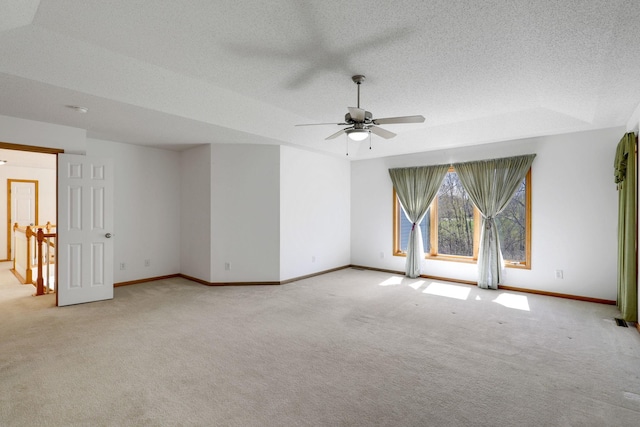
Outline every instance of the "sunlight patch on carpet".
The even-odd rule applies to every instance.
[[[409,284],[409,287],[414,288],[412,289],[418,290],[421,286],[425,284],[425,282],[426,281],[420,280],[413,283]]]
[[[399,276],[391,276],[391,277],[385,280],[378,285],[381,286],[394,286],[401,285],[403,281],[403,277]]]
[[[506,293],[502,293],[493,301],[508,308],[516,309],[526,311],[530,311],[527,296]]]
[[[423,292],[423,293],[440,296],[463,300],[467,299],[470,292],[471,288],[467,286],[461,286],[441,283],[435,282],[431,282]]]

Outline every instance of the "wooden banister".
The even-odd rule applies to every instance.
[[[45,294],[44,289],[43,258],[44,260],[43,247],[42,249],[43,243],[47,238],[47,247],[55,247],[55,244],[48,239],[52,238],[56,238],[57,234],[55,233],[44,233],[43,228],[38,228],[36,233],[37,245],[37,268],[36,291],[36,295],[41,295]],[[49,256],[47,256],[47,263],[49,263]],[[48,277],[48,267],[47,269],[47,279]],[[47,284],[47,288],[49,291],[49,287]]]
[[[44,285],[42,269],[42,245],[44,238],[44,233],[42,229],[43,228],[39,228],[37,232],[37,253],[38,255],[36,287],[36,295],[44,295]]]
[[[15,240],[23,240],[27,243],[24,252],[20,251],[21,255],[26,251],[26,260],[23,259],[18,252],[18,244],[14,245],[15,249],[13,260],[13,267],[12,272],[24,283],[29,283],[36,286],[36,296],[45,294],[50,290],[49,279],[49,270],[51,258],[49,254],[50,249],[55,247],[55,239],[57,235],[55,232],[56,225],[47,222],[47,224],[39,226],[19,226],[16,222],[13,227]],[[46,246],[46,273],[47,281],[46,286],[47,292],[45,292],[45,275],[43,265],[45,258],[43,247],[43,242]],[[36,277],[34,281],[32,269],[35,265],[36,269]],[[24,267],[24,277],[22,277],[22,271]],[[18,234],[24,235],[24,237],[18,237]],[[30,239],[35,237],[35,243]],[[18,265],[18,259],[20,259],[20,265]],[[25,265],[21,264],[24,261]]]
[[[18,253],[18,245],[14,245],[13,268],[13,272],[19,276],[17,277],[26,283],[33,283],[33,279],[32,275],[31,266],[32,257],[31,238],[36,235],[31,226],[20,226],[16,222],[13,227],[14,233],[14,239],[18,241],[17,233],[21,233],[25,235],[26,247],[25,274],[25,278],[21,277],[17,267]]]
[[[37,233],[37,229],[41,228],[47,232],[47,233],[51,233],[53,229],[57,228],[57,225],[49,222],[43,225],[31,225],[21,226],[16,222],[13,226],[14,233],[16,231],[18,231],[26,234],[29,229],[34,237]]]

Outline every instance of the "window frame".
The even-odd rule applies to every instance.
[[[480,235],[480,227],[474,227],[473,257],[465,256],[442,254],[437,253],[438,248],[437,219],[438,215],[437,210],[438,198],[436,197],[430,207],[430,216],[431,230],[436,230],[429,235],[430,243],[430,252],[425,254],[426,259],[458,262],[465,263],[477,263]],[[505,260],[505,266],[510,268],[523,269],[531,269],[531,227],[532,223],[531,212],[531,169],[530,167],[525,177],[525,260],[521,262]],[[394,188],[392,193],[393,201],[393,256],[406,257],[406,253],[400,249],[400,235],[399,231],[402,211]],[[474,213],[473,217],[474,225],[480,223],[481,219],[481,215],[478,209],[474,205]],[[450,167],[448,172],[455,172],[454,168]]]

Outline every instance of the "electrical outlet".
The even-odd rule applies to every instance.
[[[382,250],[380,253],[380,259],[384,259],[384,253]]]
[[[126,264],[123,262],[121,262],[120,265],[120,270],[126,270]]]
[[[231,264],[229,262],[225,262],[224,265],[225,272],[226,271],[230,271],[231,269]]]
[[[316,262],[316,257],[314,256],[311,257],[311,262],[314,263]]]
[[[563,270],[555,270],[555,278],[558,279],[563,279]]]
[[[144,266],[146,267],[150,267],[151,264],[150,259],[145,259],[144,262]]]

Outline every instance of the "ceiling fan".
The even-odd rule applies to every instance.
[[[371,133],[389,140],[397,135],[376,125],[385,124],[418,123],[424,122],[425,118],[421,115],[408,116],[374,119],[371,113],[360,108],[360,86],[365,79],[365,75],[354,75],[352,78],[353,82],[357,84],[358,91],[357,100],[357,107],[348,107],[349,113],[345,114],[345,119],[343,123],[299,124],[295,126],[330,125],[349,126],[325,138],[325,140],[333,139],[342,134],[346,133],[350,139],[357,141],[361,141],[367,138]]]

